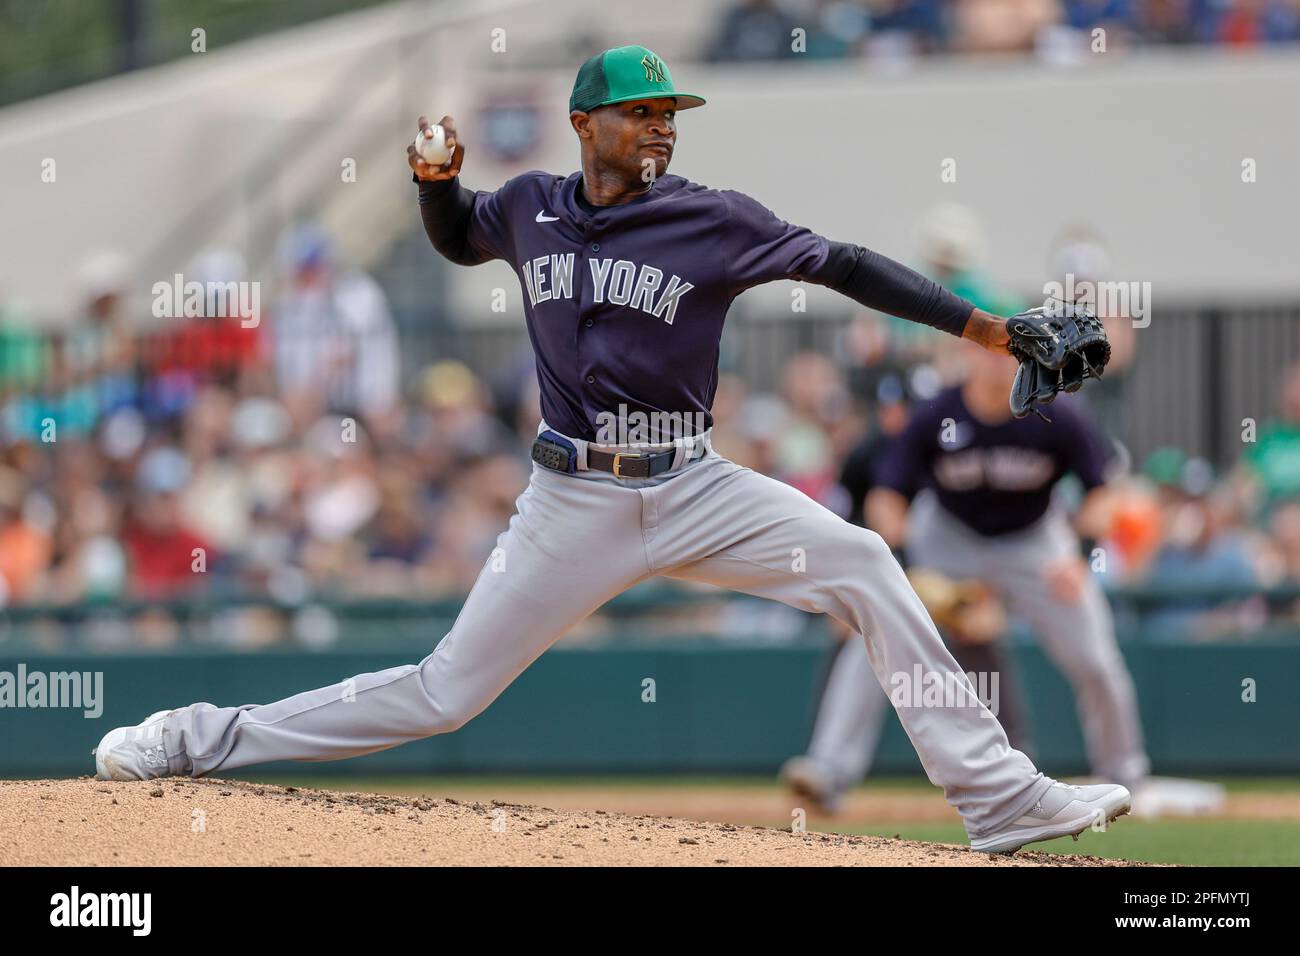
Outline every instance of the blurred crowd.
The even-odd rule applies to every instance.
[[[253,313],[238,299],[204,295],[191,316],[158,316],[140,301],[141,280],[122,257],[108,252],[87,260],[77,278],[78,307],[64,324],[38,329],[0,301],[0,608],[133,607],[150,626],[135,626],[133,639],[165,644],[179,640],[175,606],[198,599],[219,603],[251,598],[291,607],[323,599],[453,599],[466,593],[504,530],[529,473],[528,448],[538,423],[537,388],[526,341],[482,374],[450,358],[404,370],[402,342],[382,289],[371,277],[338,261],[329,236],[312,224],[289,229],[279,247],[274,287]],[[1300,370],[1298,365],[1283,383],[1280,417],[1264,424],[1239,465],[1226,474],[1173,448],[1160,449],[1119,478],[1104,573],[1112,589],[1140,585],[1179,588],[1153,611],[1150,619],[1183,635],[1249,631],[1293,610],[1248,593],[1263,587],[1300,581]],[[841,481],[846,460],[880,433],[905,423],[908,405],[961,378],[965,342],[864,310],[845,326],[834,350],[790,354],[770,391],[753,389],[724,362],[714,407],[716,449],[733,460],[786,481],[847,518],[858,508]],[[1006,315],[1024,306],[977,270],[979,229],[960,207],[937,207],[923,225],[919,267],[979,305]],[[1104,315],[1116,352],[1106,378],[1086,391],[1097,418],[1122,439],[1125,373],[1133,355],[1131,322]],[[1062,234],[1053,267],[1082,277],[1106,272],[1105,249],[1085,226]],[[235,251],[211,250],[190,263],[184,277],[209,285],[247,282],[248,267]],[[279,632],[253,622],[244,641]],[[1211,598],[1205,588],[1241,588],[1242,594]]]
[[[458,362],[437,362],[403,380],[399,339],[383,290],[367,275],[336,263],[328,236],[312,225],[292,228],[280,246],[277,290],[258,315],[240,315],[233,299],[204,301],[197,316],[153,318],[129,263],[111,252],[92,257],[77,276],[81,306],[65,325],[37,330],[12,308],[0,308],[0,605],[169,601],[254,594],[292,603],[319,596],[412,596],[464,593],[506,522],[528,473],[519,435],[531,428],[536,409],[521,408],[518,434],[482,381]],[[247,267],[235,252],[213,251],[200,255],[184,272],[185,279],[205,283],[245,283]]]
[[[1130,45],[1218,45],[1239,48],[1300,41],[1300,0],[787,0],[743,0],[727,7],[707,48],[706,58],[717,61],[778,60],[801,55],[830,59],[860,56],[903,56],[936,52],[1007,53],[1035,51],[1047,59],[1067,59],[1084,51],[1096,50],[1094,30],[1104,30],[1104,52]],[[796,46],[791,33],[803,30]]]

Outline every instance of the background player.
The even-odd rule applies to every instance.
[[[1010,413],[1005,394],[1017,367],[1011,358],[969,348],[967,379],[916,408],[908,425],[881,457],[873,487],[866,495],[866,521],[894,546],[906,545],[910,567],[936,570],[954,580],[976,579],[993,585],[1011,609],[1027,618],[1048,654],[1072,685],[1093,773],[1134,788],[1149,772],[1132,682],[1117,645],[1109,605],[1081,552],[1079,536],[1101,539],[1108,522],[1107,471],[1115,459],[1109,443],[1071,399],[1061,398],[1051,406],[1051,425],[1034,416],[1016,420]],[[837,655],[818,713],[809,753],[788,763],[783,773],[794,789],[833,811],[845,791],[863,778],[882,724],[886,699],[869,685],[866,657],[850,644]],[[1051,495],[1057,483],[1070,472],[1079,478],[1086,493],[1072,526]]]
[[[835,628],[837,642],[830,657],[808,754],[793,757],[782,767],[781,778],[824,813],[836,813],[843,795],[867,774],[886,716],[885,698],[875,694],[871,685],[861,693],[862,668],[870,666],[847,630]],[[1033,757],[1033,752],[1018,683],[1000,641],[1005,625],[1005,612],[997,592],[978,582],[942,582],[928,587],[909,575],[961,667],[965,673],[999,674],[997,716],[1013,747]],[[851,502],[847,520],[867,528],[865,510],[867,497],[879,485],[887,457],[903,435],[913,408],[905,374],[899,371],[884,374],[876,384],[872,428],[847,456],[839,479]],[[902,548],[895,545],[895,555],[907,566]],[[948,592],[936,603],[936,590]],[[842,655],[850,657],[848,662],[839,662]]]
[[[798,491],[722,458],[711,447],[709,410],[717,380],[718,347],[727,308],[744,289],[785,277],[823,283],[865,305],[1001,350],[1009,339],[1005,322],[882,255],[790,225],[744,194],[708,188],[665,173],[675,146],[677,109],[702,106],[702,98],[677,91],[665,63],[645,47],[621,47],[592,57],[579,70],[570,101],[570,120],[581,146],[582,171],[563,177],[535,171],[516,177],[494,192],[470,192],[456,181],[466,153],[450,116],[441,123],[456,151],[446,168],[429,167],[408,147],[427,233],[442,256],[466,266],[504,258],[520,276],[528,330],[536,353],[543,415],[530,483],[451,629],[422,662],[355,677],[270,704],[221,707],[199,702],[108,733],[96,750],[97,772],[114,780],[212,772],[281,759],[325,760],[360,755],[458,728],[479,713],[557,639],[609,599],[655,574],[705,582],[830,614],[869,642],[868,657],[882,685],[895,673],[961,674],[882,538],[845,522]],[[1121,786],[1070,787],[1045,777],[1008,740],[968,686],[969,698],[948,707],[900,707],[899,715],[931,778],[963,817],[973,848],[995,852],[1083,830],[1127,812],[1131,795]],[[601,444],[607,414],[630,424],[637,413],[703,423],[654,446]]]

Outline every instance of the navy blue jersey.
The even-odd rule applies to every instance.
[[[813,271],[827,257],[828,241],[804,228],[791,226],[742,193],[707,188],[674,175],[660,177],[644,197],[588,213],[575,198],[581,173],[563,177],[533,171],[511,180],[494,193],[477,193],[468,240],[485,258],[502,258],[514,266],[525,295],[528,331],[538,359],[542,415],[553,428],[575,437],[592,438],[598,415],[621,411],[674,414],[689,422],[708,415],[716,389],[719,341],[730,302],[748,287]]]
[[[675,175],[659,176],[645,194],[620,205],[593,207],[581,194],[581,172],[564,177],[534,170],[514,178],[494,192],[463,190],[454,181],[421,184],[420,199],[426,229],[436,248],[453,261],[466,266],[501,258],[513,266],[523,292],[528,332],[537,357],[541,411],[550,427],[571,436],[593,441],[607,416],[637,414],[711,425],[710,409],[717,385],[719,347],[725,315],[733,299],[749,287],[780,279],[807,280],[830,286],[867,304],[960,335],[973,306],[905,267],[861,247],[832,242],[806,228],[790,225],[744,193],[705,187]]]
[[[1051,424],[1034,416],[988,425],[976,419],[965,406],[960,387],[954,387],[915,407],[907,428],[887,452],[877,475],[878,482],[910,498],[923,488],[932,488],[943,508],[981,535],[993,536],[1025,529],[1043,516],[1049,508],[1053,486],[1068,473],[1074,473],[1088,490],[1104,483],[1115,456],[1111,444],[1070,398],[1062,397],[1050,406]]]

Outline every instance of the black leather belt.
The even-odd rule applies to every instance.
[[[596,469],[609,472],[620,478],[646,478],[656,476],[670,470],[675,456],[675,449],[654,453],[610,453],[587,447],[587,464],[589,469]]]
[[[676,453],[676,448],[658,452],[607,452],[588,446],[586,459],[588,469],[608,472],[620,478],[638,479],[653,477],[671,470]],[[566,441],[560,442],[542,436],[534,441],[531,456],[533,460],[550,469],[573,474],[576,470],[576,449]],[[690,450],[687,461],[697,457],[703,444]]]

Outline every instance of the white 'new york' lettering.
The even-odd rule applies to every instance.
[[[664,279],[664,271],[649,265],[638,266],[629,260],[589,259],[594,303],[608,303],[637,309],[662,319],[667,324],[673,324],[680,299],[695,286],[676,275],[669,276],[667,287],[660,292]],[[531,306],[556,299],[573,299],[574,253],[535,257],[522,263],[521,272]]]
[[[629,306],[661,318],[668,324],[672,324],[681,298],[687,292],[694,288],[692,284],[675,275],[670,276],[667,288],[656,298],[665,276],[662,270],[646,264],[639,266],[627,260],[588,259],[593,285],[593,302]]]

